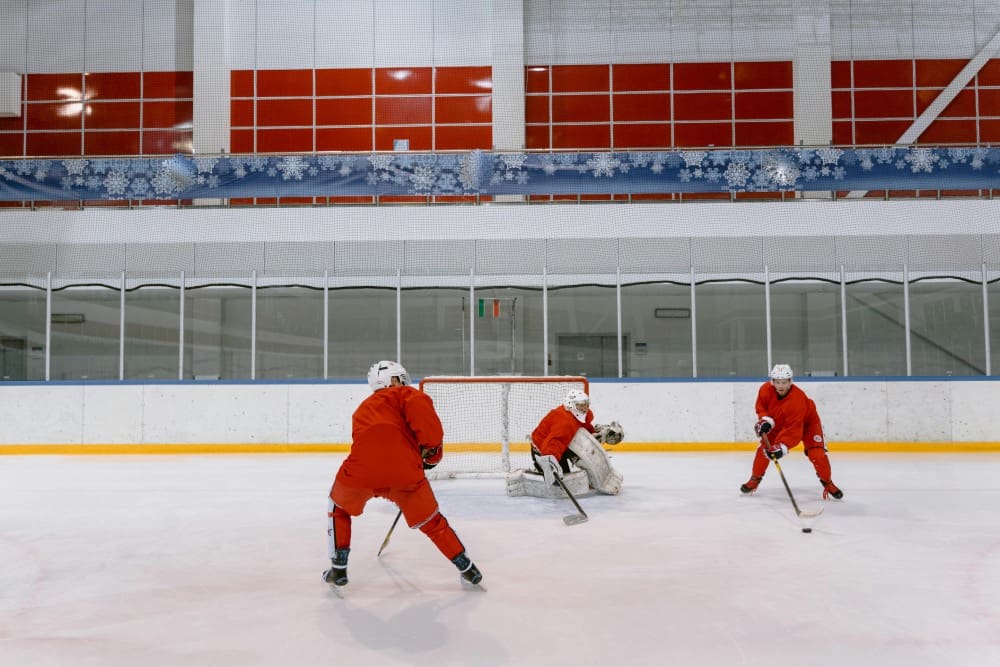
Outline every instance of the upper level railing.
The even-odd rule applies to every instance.
[[[513,152],[314,154],[90,158],[0,159],[0,201],[88,201],[332,197],[478,197],[552,195],[637,195],[711,193],[735,196],[747,193],[795,194],[800,192],[861,193],[873,191],[959,191],[987,197],[1000,186],[1000,147],[894,147],[873,148],[800,148],[684,150],[635,152]]]

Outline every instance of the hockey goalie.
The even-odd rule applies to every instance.
[[[557,475],[567,490],[575,496],[593,491],[611,495],[620,493],[623,477],[612,466],[602,444],[615,445],[623,441],[624,432],[617,420],[604,425],[594,425],[589,396],[580,389],[568,391],[563,403],[547,413],[529,437],[534,469],[512,471],[507,477],[507,493],[511,496],[531,496],[551,498],[566,497],[556,479]]]

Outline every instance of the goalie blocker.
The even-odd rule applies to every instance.
[[[623,476],[612,467],[606,452],[595,437],[584,428],[579,428],[570,443],[568,460],[573,461],[579,470],[562,475],[562,481],[574,496],[593,491],[615,496],[620,493]],[[559,486],[547,483],[543,475],[533,470],[518,469],[507,475],[507,495],[512,496],[530,496],[546,498],[564,498],[567,496]],[[623,434],[621,427],[615,422],[605,427],[595,427],[595,431],[604,438],[605,433],[597,429],[614,429],[614,445],[621,441]]]

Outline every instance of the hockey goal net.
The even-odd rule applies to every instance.
[[[432,376],[421,379],[420,389],[431,397],[443,425],[445,454],[441,463],[427,474],[430,479],[440,479],[461,476],[497,477],[516,469],[531,467],[529,435],[549,410],[561,405],[569,389],[581,389],[589,394],[589,384],[585,377],[561,376],[536,377],[524,376]]]

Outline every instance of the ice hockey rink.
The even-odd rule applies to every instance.
[[[622,495],[581,499],[591,521],[570,528],[561,519],[574,511],[569,501],[506,497],[501,480],[459,480],[434,482],[443,511],[484,573],[483,590],[464,589],[455,570],[421,533],[399,526],[381,559],[375,554],[395,514],[394,506],[375,500],[355,523],[348,585],[341,598],[319,579],[326,561],[325,494],[342,455],[86,456],[7,456],[0,461],[0,665],[101,667],[297,665],[638,665],[983,666],[1000,664],[1000,454],[831,454],[835,480],[845,491],[844,502],[825,502],[807,460],[795,449],[782,467],[803,510],[825,509],[805,535],[774,469],[754,497],[741,497],[736,488],[748,477],[751,453],[617,453],[612,460],[626,478]]]

